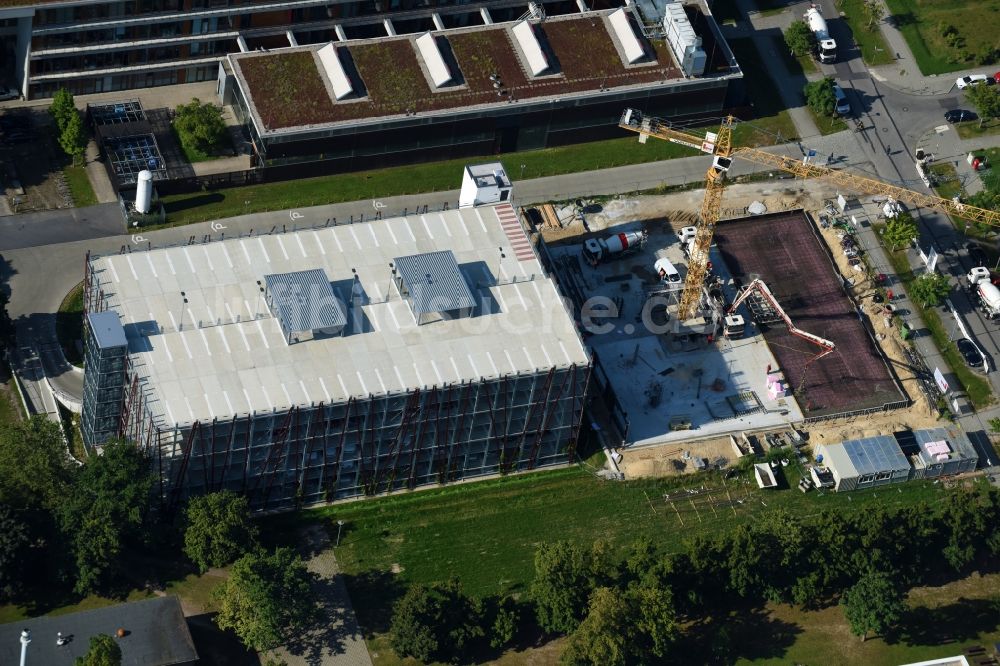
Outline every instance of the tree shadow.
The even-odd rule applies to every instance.
[[[971,599],[959,598],[955,603],[935,608],[919,607],[908,610],[901,619],[898,629],[886,638],[886,642],[890,644],[900,643],[929,646],[961,642],[978,638],[981,634],[995,631],[1000,624],[1000,605],[997,601],[988,599]]]
[[[237,637],[232,631],[221,631],[214,622],[215,613],[187,617],[187,622],[199,659],[197,663],[201,666],[260,666],[260,661],[257,654],[246,649]]]
[[[216,192],[212,193],[207,193],[196,196],[178,200],[171,201],[166,207],[166,212],[169,214],[221,202],[225,201],[225,196],[221,193]]]
[[[770,659],[781,659],[803,631],[801,626],[772,617],[764,607],[734,608],[723,617],[709,622],[697,623],[689,628],[681,640],[677,651],[678,657],[667,663],[678,665],[695,663],[712,664],[734,664],[739,658],[750,661]]]
[[[405,587],[394,573],[386,571],[369,570],[358,574],[346,574],[342,576],[352,599],[358,602],[355,608],[357,620],[365,636],[371,636],[378,633],[385,633],[390,629],[393,605],[405,592]]]

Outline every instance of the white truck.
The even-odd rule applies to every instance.
[[[596,266],[604,261],[629,255],[637,251],[645,245],[648,234],[644,231],[629,231],[627,232],[620,232],[604,238],[593,238],[585,240],[583,248],[583,256],[591,266]]]
[[[988,318],[993,319],[1000,315],[1000,290],[992,283],[989,269],[984,267],[975,267],[968,273],[967,278],[969,286],[975,289],[980,301],[981,307],[984,313]]]
[[[827,24],[819,9],[815,5],[811,5],[808,11],[805,13],[804,18],[809,28],[816,37],[818,57],[821,63],[832,63],[836,61],[837,55],[837,46],[835,41],[830,35]]]

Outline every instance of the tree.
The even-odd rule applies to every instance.
[[[989,424],[990,432],[995,434],[1000,433],[1000,417],[996,417],[989,419],[988,424]]]
[[[126,441],[112,440],[103,446],[101,455],[91,456],[86,464],[77,471],[74,482],[59,508],[60,520],[63,532],[69,540],[76,571],[75,591],[84,594],[97,591],[116,579],[122,564],[123,555],[128,546],[140,542],[149,505],[152,479],[148,460],[136,446]]]
[[[966,87],[965,92],[966,96],[971,103],[975,105],[980,117],[980,127],[982,127],[984,121],[986,120],[1000,117],[1000,91],[997,90],[997,86],[977,85]]]
[[[22,516],[17,514],[11,507],[5,504],[0,504],[0,601],[8,598],[19,588],[18,584],[27,556],[30,537],[28,527]]]
[[[233,629],[245,646],[258,652],[278,646],[303,629],[314,619],[314,598],[311,585],[313,578],[298,555],[291,548],[278,548],[272,553],[257,551],[243,556],[233,564],[229,578],[216,592],[221,607],[215,623],[222,629]]]
[[[880,571],[868,570],[853,587],[846,591],[842,600],[845,616],[853,633],[865,640],[869,631],[880,635],[898,623],[905,609],[902,592],[893,582],[889,575]]]
[[[105,634],[98,634],[90,638],[88,651],[85,655],[76,659],[75,666],[120,666],[122,662],[122,655],[120,647],[112,636]]]
[[[547,632],[570,633],[575,629],[586,613],[587,602],[591,592],[600,583],[605,581],[604,572],[613,570],[606,561],[608,553],[599,541],[590,552],[565,540],[539,546],[535,554],[535,577],[530,592],[536,604],[539,626]]]
[[[832,78],[828,77],[817,81],[807,83],[803,90],[804,95],[808,106],[818,115],[823,116],[833,116],[836,106],[836,97],[834,91],[834,82]]]
[[[72,158],[75,164],[80,164],[84,156],[88,139],[86,133],[80,113],[74,110],[73,114],[69,116],[65,126],[60,134],[58,139],[60,146],[68,156]]]
[[[250,520],[247,499],[230,491],[223,491],[192,498],[185,511],[184,552],[203,573],[211,567],[220,567],[228,564],[253,549],[258,531]]]
[[[462,592],[458,579],[453,579],[444,584],[414,585],[394,606],[390,632],[391,645],[398,655],[413,657],[423,662],[440,661],[462,661],[475,641],[484,635],[481,623],[482,614],[480,608]]]
[[[34,416],[26,421],[0,426],[0,503],[17,508],[26,509],[40,508],[53,509],[59,505],[65,496],[70,482],[72,470],[59,426],[42,416]]]
[[[937,272],[929,272],[922,275],[915,280],[910,288],[911,296],[926,307],[930,307],[938,305],[949,295],[951,288],[947,277]]]
[[[624,593],[614,588],[598,587],[590,598],[587,616],[571,636],[562,657],[564,664],[586,666],[620,666],[637,663],[660,663],[669,654],[669,650],[677,636],[676,619],[669,589],[633,586]]]
[[[885,14],[885,8],[879,0],[865,0],[864,7],[864,11],[865,15],[868,19],[867,29],[871,31],[875,29],[875,24],[883,18]]]
[[[797,56],[805,56],[814,52],[816,45],[816,39],[815,35],[809,28],[805,21],[801,20],[794,20],[784,32],[784,40],[791,53]]]
[[[214,152],[225,139],[226,131],[226,125],[219,108],[209,103],[202,103],[198,98],[194,98],[189,104],[177,106],[173,125],[181,142],[187,149],[207,154]]]
[[[502,649],[513,641],[518,629],[521,617],[515,601],[510,597],[505,597],[500,600],[491,626],[490,637],[490,646],[495,649]]]
[[[74,97],[69,91],[64,88],[60,88],[53,96],[49,112],[53,118],[60,133],[62,133],[69,122],[71,116],[78,113],[75,106]]]
[[[888,220],[882,235],[890,245],[891,251],[910,243],[912,239],[917,237],[918,233],[917,225],[910,214],[903,212]]]

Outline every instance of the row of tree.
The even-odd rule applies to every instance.
[[[57,138],[60,146],[67,155],[73,159],[74,164],[79,164],[83,162],[88,140],[82,115],[75,105],[74,96],[62,87],[54,94],[49,111],[55,122],[59,133]]]
[[[69,457],[58,425],[38,416],[25,422],[0,426],[0,602],[27,597],[95,594],[117,595],[148,582],[134,577],[138,569],[148,573],[150,563],[174,561],[183,553],[198,571],[233,564],[227,579],[216,591],[220,611],[216,620],[221,629],[232,629],[248,648],[260,650],[278,646],[314,619],[313,578],[298,555],[290,548],[262,549],[256,528],[250,519],[246,498],[227,491],[193,498],[179,516],[165,515],[152,500],[153,478],[149,462],[135,445],[111,440],[81,466]]]
[[[894,631],[905,611],[904,592],[910,587],[962,574],[1000,554],[1000,533],[993,528],[1000,520],[1000,492],[981,488],[949,492],[937,501],[898,508],[871,506],[853,513],[825,511],[808,521],[781,510],[770,511],[719,536],[693,538],[678,552],[663,554],[648,540],[636,542],[623,557],[600,540],[588,549],[565,541],[541,545],[535,553],[535,579],[526,598],[475,600],[464,596],[458,583],[413,586],[395,605],[390,632],[396,653],[424,660],[463,661],[488,642],[496,649],[509,644],[522,631],[569,636],[562,658],[565,665],[608,665],[672,661],[687,652],[684,627],[696,627],[764,602],[784,602],[810,610],[840,603],[853,633],[860,637]],[[728,663],[737,647],[723,632],[713,637],[709,658]]]

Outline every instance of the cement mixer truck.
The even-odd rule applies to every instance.
[[[815,5],[811,5],[809,10],[805,13],[804,18],[809,28],[815,37],[817,44],[817,52],[819,60],[823,63],[832,63],[836,61],[837,55],[837,46],[835,41],[830,35],[827,24],[819,9]]]
[[[984,267],[975,267],[968,273],[967,278],[970,287],[975,289],[979,299],[981,308],[983,312],[990,320],[1000,316],[1000,290],[992,283],[989,269]]]
[[[636,252],[645,245],[647,238],[646,231],[629,231],[627,232],[620,232],[604,238],[592,238],[585,241],[583,248],[583,256],[592,267],[611,259],[623,257]]]

